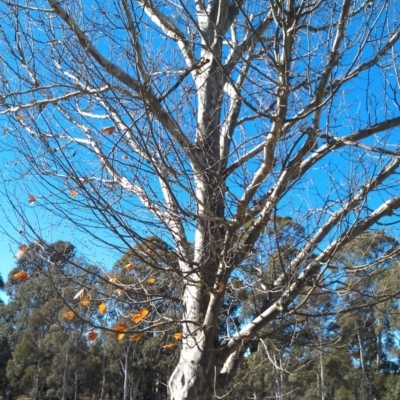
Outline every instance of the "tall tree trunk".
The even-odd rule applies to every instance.
[[[139,388],[141,380],[141,375],[139,375],[138,379],[136,379],[134,384],[132,388],[131,399],[132,400],[136,400],[138,398],[139,392]]]
[[[186,399],[201,400],[207,400],[212,399],[214,378],[214,370],[212,367],[214,358],[213,349],[206,346],[206,338],[204,332],[200,331],[197,336],[197,340],[193,346],[185,343],[185,351],[181,352],[179,363],[172,375],[169,384],[171,400],[182,400]]]
[[[128,373],[128,368],[129,354],[130,346],[129,346],[125,353],[125,358],[123,367],[124,377],[123,395],[123,399],[126,400],[130,400],[129,386]]]
[[[105,363],[106,357],[104,353],[103,352],[102,365],[102,376],[101,393],[100,398],[101,400],[105,400],[106,396],[105,384],[106,382],[106,368]]]
[[[324,371],[323,354],[321,350],[320,352],[320,358],[319,356],[320,362],[320,378],[321,396],[321,400],[325,400],[325,380]]]
[[[360,363],[362,371],[362,380],[361,384],[362,396],[363,400],[365,397],[365,385],[366,373],[364,359],[364,354],[363,347],[359,331],[357,329],[357,335],[359,347]]]
[[[70,340],[67,346],[65,357],[65,360],[62,385],[62,400],[66,400],[67,398],[67,378],[68,372],[69,354],[72,343],[72,340]]]
[[[76,372],[74,375],[74,400],[77,400],[78,398],[78,375]]]

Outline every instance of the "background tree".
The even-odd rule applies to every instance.
[[[11,388],[9,384],[9,380],[7,379],[6,372],[7,362],[12,358],[12,354],[11,349],[9,343],[8,333],[5,327],[6,323],[6,318],[5,305],[2,299],[0,299],[0,393],[4,399],[11,395]],[[4,281],[0,274],[0,291],[4,291],[5,288]]]
[[[70,256],[53,254],[52,260],[59,263],[59,268],[47,270],[39,257],[35,257],[34,250],[43,251],[44,244],[27,246],[7,284],[11,297],[0,313],[0,332],[7,345],[3,348],[9,381],[3,379],[1,388],[5,396],[20,393],[29,394],[33,397],[76,399],[83,395],[100,398],[151,399],[167,399],[166,382],[178,360],[180,338],[174,334],[176,327],[158,329],[152,322],[155,314],[168,317],[173,309],[170,303],[179,300],[147,280],[155,273],[151,267],[128,251],[107,275],[98,275],[101,282],[94,287],[84,286],[88,279],[79,280],[80,274],[68,243],[59,242],[47,247],[60,250],[69,249]],[[315,285],[314,291],[300,294],[298,302],[307,296],[307,305],[294,312],[282,315],[258,333],[258,340],[252,339],[246,355],[236,366],[234,383],[229,386],[229,399],[262,398],[344,400],[350,397],[358,400],[390,398],[398,392],[399,368],[399,347],[395,337],[398,332],[398,260],[388,256],[398,247],[397,241],[378,231],[359,236],[355,247],[346,246],[331,263],[335,272],[343,262],[349,270],[349,281],[339,280],[340,286],[333,291],[334,284],[320,285],[314,278],[307,285]],[[224,303],[230,307],[221,312],[219,336],[228,340],[247,319],[263,305],[258,293],[264,289],[259,280],[269,285],[269,271],[276,267],[275,258],[271,255],[271,263],[258,263],[256,258],[241,267],[241,279],[234,278],[227,289]],[[142,333],[138,333],[137,323],[132,324],[130,310],[133,301],[141,305],[149,298],[157,312],[149,314],[139,323]],[[160,241],[150,238],[144,242],[153,248],[152,255],[161,263],[169,254],[159,248]],[[280,249],[291,249],[291,222],[286,219],[281,234],[288,244]],[[16,280],[15,275],[29,267],[31,276],[23,282]],[[119,333],[112,328],[117,320],[132,326]],[[172,291],[161,271],[157,271],[157,282]],[[103,324],[103,331],[86,326],[87,322]],[[281,257],[289,264],[291,251],[284,250]],[[254,285],[248,286],[249,273],[254,270]],[[67,310],[65,300],[73,298]],[[101,333],[90,340],[89,333]],[[382,263],[367,262],[371,258]],[[353,279],[356,272],[362,279]],[[385,288],[383,298],[378,292]],[[160,297],[160,293],[167,293],[165,298]],[[13,343],[13,354],[8,343]],[[71,308],[75,315],[70,319]]]
[[[276,323],[307,305],[311,294],[320,286],[338,291],[349,270],[341,266],[338,273],[330,264],[336,254],[378,223],[385,225],[400,206],[398,171],[400,162],[397,133],[400,120],[398,113],[398,45],[399,37],[398,2],[390,0],[292,1],[211,0],[191,2],[113,1],[81,2],[45,0],[29,5],[13,1],[1,4],[1,113],[8,116],[3,128],[3,148],[15,151],[14,171],[5,175],[6,195],[23,222],[26,235],[39,235],[28,222],[20,190],[26,191],[26,203],[38,205],[65,219],[121,254],[152,234],[168,244],[178,263],[177,269],[143,259],[182,286],[181,309],[174,317],[183,335],[179,361],[169,381],[171,399],[210,399],[215,391],[224,394],[229,389],[236,361]],[[222,336],[218,335],[220,315],[235,290],[233,281],[242,281],[240,269],[262,249],[267,254],[278,254],[275,280],[265,288],[265,307]],[[288,261],[280,257],[278,215],[289,215],[302,232]],[[152,304],[150,323],[157,327],[171,325]],[[272,220],[274,228],[268,240],[265,228]],[[385,299],[385,294],[376,291],[377,301]],[[353,273],[352,288],[360,277]],[[243,285],[256,285],[252,279]],[[138,307],[132,299],[132,312]]]

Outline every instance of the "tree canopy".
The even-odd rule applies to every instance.
[[[14,0],[1,3],[0,113],[6,117],[0,146],[11,153],[7,173],[3,173],[4,193],[24,227],[19,250],[22,258],[36,253],[53,268],[63,269],[52,257],[52,251],[24,211],[27,205],[44,209],[91,236],[94,247],[100,245],[125,255],[133,270],[112,275],[107,271],[79,266],[89,281],[79,281],[80,292],[99,301],[97,315],[89,306],[85,320],[96,328],[110,329],[100,308],[114,312],[117,333],[143,334],[157,330],[182,334],[178,362],[167,383],[171,399],[209,399],[229,392],[237,365],[249,351],[272,335],[292,332],[285,319],[324,316],[395,301],[398,289],[389,283],[397,267],[397,211],[400,207],[399,182],[400,151],[398,142],[399,110],[399,6],[396,0],[359,1],[267,0],[154,1],[150,0],[78,1],[39,0],[33,4]],[[71,321],[77,314],[72,294],[62,293]],[[243,299],[254,298],[241,321],[236,314]],[[328,308],[314,312],[318,299],[333,293]],[[355,264],[347,252],[348,247],[361,249]],[[374,246],[383,237],[392,237],[383,250]],[[24,269],[16,279],[24,282],[30,275]],[[131,324],[117,320],[129,313]],[[362,248],[366,236],[370,247]]]

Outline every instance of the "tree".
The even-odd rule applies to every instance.
[[[6,330],[4,326],[6,321],[5,320],[6,315],[5,310],[6,305],[4,303],[2,299],[0,299],[0,324],[3,328],[0,331],[0,380],[0,393],[5,400],[9,394],[10,396],[10,387],[9,382],[6,376],[6,372],[7,362],[12,358],[12,354],[9,343]],[[4,282],[2,277],[0,274],[0,291],[4,291]]]
[[[160,237],[179,264],[170,267],[137,253],[149,267],[167,274],[171,282],[182,284],[183,293],[172,323],[179,323],[183,335],[179,361],[168,382],[171,399],[207,399],[228,392],[236,361],[281,318],[300,312],[316,289],[338,290],[351,269],[330,264],[337,253],[379,223],[388,230],[400,205],[398,173],[400,161],[396,131],[400,124],[398,93],[398,45],[400,33],[396,0],[263,1],[226,0],[162,2],[125,0],[86,2],[45,0],[31,4],[15,1],[1,4],[1,114],[8,116],[3,128],[3,148],[14,150],[13,172],[3,176],[8,198],[22,222],[26,236],[39,236],[25,212],[25,203],[41,207],[70,222],[105,245],[124,253],[150,235]],[[238,283],[271,299],[248,320],[232,324],[225,335],[219,335],[219,320],[222,307],[227,309],[229,300],[237,301]],[[278,255],[272,283],[259,290],[257,274],[244,283],[240,269],[253,257],[264,263],[270,255]],[[302,230],[289,257],[280,257],[279,215],[288,215]],[[150,301],[151,324],[166,329],[171,324]],[[388,299],[381,291],[375,300]],[[397,254],[388,252],[386,260]]]

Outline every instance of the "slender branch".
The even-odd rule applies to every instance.
[[[86,35],[72,19],[70,15],[62,8],[58,0],[47,0],[53,9],[55,14],[59,16],[70,28],[77,38],[80,44],[90,56],[94,58],[99,65],[107,72],[114,77],[142,96],[145,103],[148,104],[153,113],[157,116],[159,120],[172,135],[176,141],[183,149],[190,160],[194,168],[198,169],[202,166],[194,154],[193,147],[190,141],[181,131],[178,125],[172,117],[167,111],[163,110],[157,98],[148,85],[141,85],[138,81],[101,55],[99,51],[94,47]]]
[[[323,264],[331,259],[336,252],[362,233],[371,227],[383,217],[391,215],[393,211],[400,208],[400,196],[392,198],[384,203],[379,207],[369,216],[360,220],[347,230],[337,239],[327,246],[323,252],[312,261],[298,277],[293,280],[293,282],[277,301],[249,323],[228,341],[221,352],[221,360],[225,360],[241,346],[242,342],[246,342],[253,338],[259,330],[263,328],[278,315],[287,308],[300,292],[309,277],[316,274]],[[291,264],[298,264],[300,254]]]

